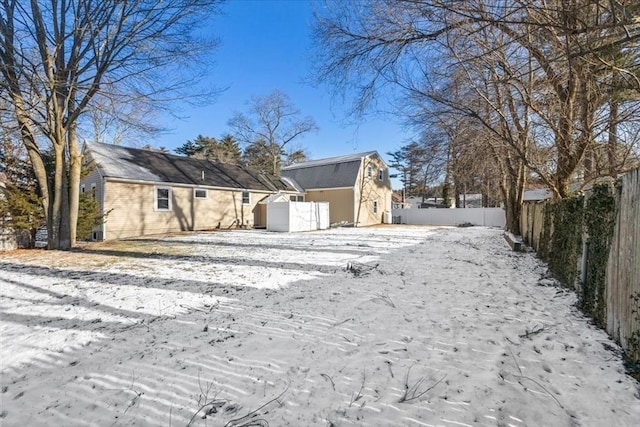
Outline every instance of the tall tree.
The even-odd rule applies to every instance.
[[[531,171],[559,197],[568,196],[569,184],[579,171],[585,154],[607,127],[606,114],[616,110],[614,103],[608,110],[602,108],[606,100],[601,83],[614,75],[623,76],[637,95],[640,79],[634,78],[639,62],[612,62],[610,52],[615,47],[624,52],[637,51],[640,38],[640,25],[635,18],[640,10],[640,3],[626,0],[611,2],[590,0],[534,2],[529,0],[456,2],[397,0],[372,0],[367,2],[347,1],[330,1],[317,14],[315,33],[319,51],[318,70],[321,81],[331,81],[340,91],[355,90],[357,111],[362,111],[390,87],[398,90],[401,102],[416,96],[428,112],[443,107],[482,126],[485,131],[479,153],[490,153],[505,178],[501,185],[510,227],[517,228],[517,218],[525,181]],[[552,157],[541,157],[540,153],[550,153]]]
[[[272,157],[273,153],[272,153],[268,144],[264,140],[260,140],[247,145],[243,151],[242,158],[242,163],[253,169],[265,174],[272,175],[274,167]],[[278,157],[278,165],[280,161]],[[283,154],[280,152],[279,156]]]
[[[248,113],[237,113],[230,119],[228,124],[233,130],[236,138],[246,146],[245,155],[248,149],[250,154],[260,153],[268,157],[271,167],[267,172],[275,176],[279,175],[281,165],[286,154],[285,148],[293,142],[298,140],[309,132],[317,130],[317,125],[311,116],[302,117],[299,109],[295,106],[287,95],[277,89],[265,96],[255,96],[250,99]]]
[[[216,138],[199,135],[193,141],[189,140],[184,144],[174,150],[176,153],[192,157],[226,163],[239,164],[241,159],[241,151],[237,141],[231,135],[226,134],[219,141]]]
[[[425,147],[417,142],[412,142],[402,146],[395,152],[386,153],[393,159],[389,166],[399,171],[401,175],[400,180],[403,184],[403,196],[406,197],[423,195],[424,191],[422,183],[421,174],[425,168],[429,161]]]
[[[117,97],[111,97],[109,93],[100,92],[93,99],[87,113],[88,118],[80,123],[79,132],[95,142],[115,144],[142,145],[165,129],[155,123],[157,116],[154,106],[149,104],[146,99],[138,100],[134,99],[128,100],[124,103]]]
[[[199,64],[214,43],[196,39],[194,31],[211,14],[217,12],[218,0],[103,0],[99,1],[77,0],[0,0],[0,97],[9,101],[38,182],[48,227],[49,248],[67,249],[75,243],[79,198],[79,183],[82,160],[78,131],[81,122],[101,93],[124,104],[129,100],[146,100],[151,103],[168,99],[168,93],[174,98],[191,91],[199,74]],[[51,183],[46,173],[43,152],[49,145],[54,155],[54,165]]]

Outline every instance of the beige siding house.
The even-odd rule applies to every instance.
[[[106,216],[104,223],[94,231],[93,240],[104,240],[172,232],[238,227],[253,227],[258,202],[271,194],[302,195],[299,191],[284,180],[272,178],[240,166],[178,156],[165,153],[106,144],[86,144],[85,153],[91,172],[81,180],[81,192],[90,193],[99,203]]]
[[[282,168],[283,177],[295,182],[297,187],[305,189],[305,201],[329,202],[330,210],[330,220],[332,224],[343,223],[358,226],[365,226],[383,223],[386,215],[390,215],[392,190],[387,165],[376,151],[362,153],[305,162]]]

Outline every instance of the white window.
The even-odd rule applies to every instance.
[[[303,202],[304,200],[304,196],[300,195],[291,195],[290,197],[290,201],[297,202]]]
[[[194,198],[199,199],[206,199],[207,197],[207,190],[203,189],[194,189]]]
[[[91,196],[94,201],[96,198],[96,185],[97,184],[93,183],[91,185]]]
[[[384,169],[379,169],[378,172],[378,181],[383,181],[384,179]]]
[[[250,204],[250,195],[249,191],[243,191],[242,194],[242,203],[243,205],[247,205]]]
[[[367,175],[368,177],[372,177],[373,168],[372,165],[368,165],[367,170]]]
[[[378,201],[376,200],[377,201],[373,201],[373,213],[376,214],[378,213]]]
[[[167,187],[157,187],[155,194],[155,210],[162,211],[166,211],[171,210],[171,188]]]

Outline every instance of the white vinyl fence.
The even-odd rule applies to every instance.
[[[273,202],[267,204],[267,230],[279,232],[291,232],[310,231],[324,229],[328,229],[330,225],[329,218],[329,202]]]
[[[479,226],[487,226],[504,227],[506,223],[505,211],[501,208],[457,208],[453,209],[437,208],[428,208],[426,209],[393,209],[392,214],[394,223],[413,225],[432,225],[455,226],[467,223]]]

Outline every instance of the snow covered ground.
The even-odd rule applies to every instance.
[[[26,251],[3,254],[0,263],[1,402],[0,426],[445,426],[638,426],[640,418],[640,394],[637,382],[626,375],[616,345],[574,308],[575,296],[554,285],[533,255],[511,252],[497,228],[439,228],[390,226],[281,235],[257,231],[218,232],[95,244],[73,252]]]

